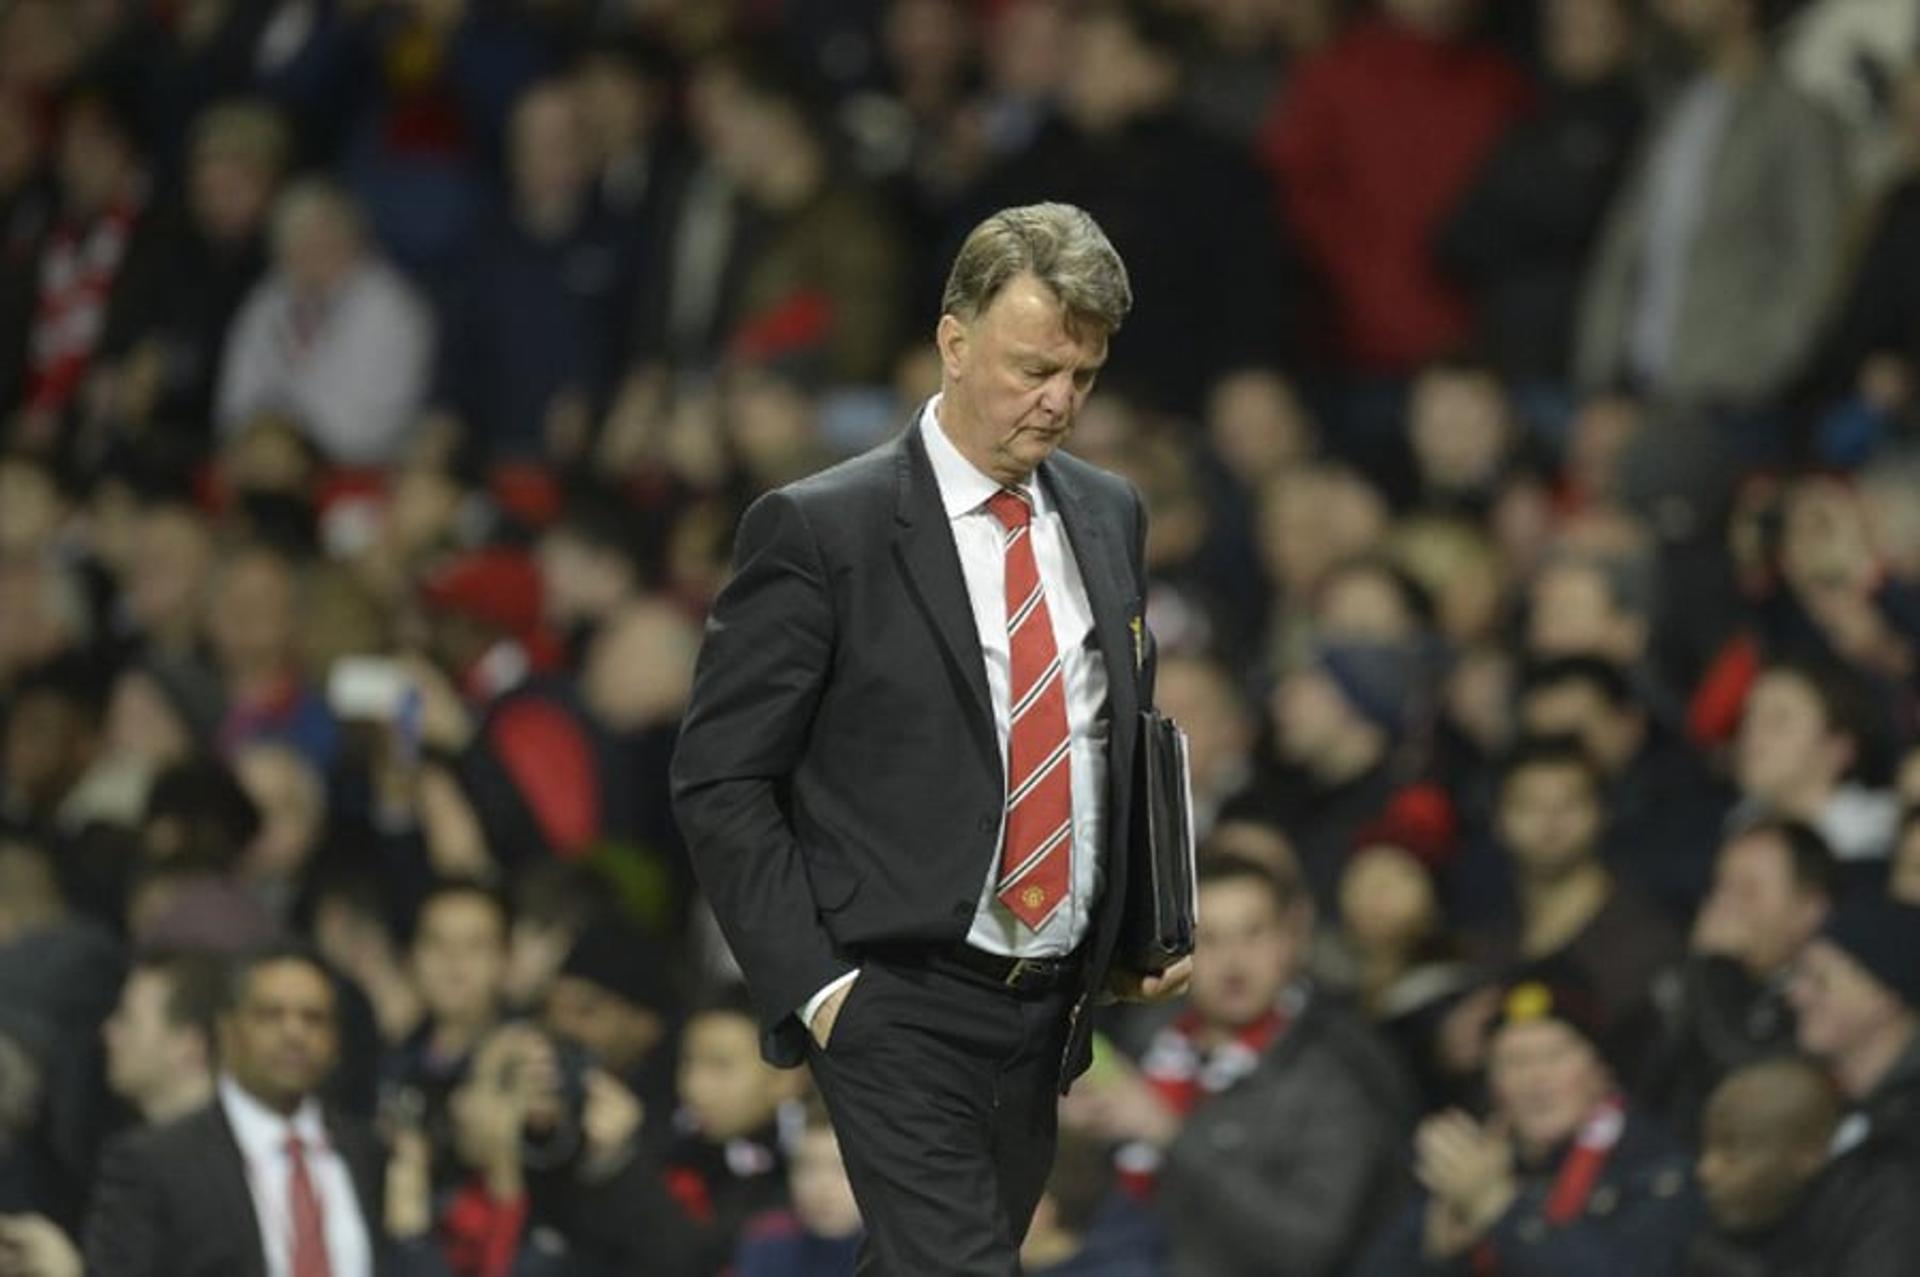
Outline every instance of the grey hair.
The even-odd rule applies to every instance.
[[[980,317],[1008,282],[1028,272],[1051,290],[1065,310],[1069,330],[1091,325],[1107,336],[1117,331],[1132,305],[1132,293],[1123,261],[1097,222],[1085,211],[1068,203],[1051,202],[1001,209],[974,227],[957,254],[943,293],[942,311],[968,323]]]

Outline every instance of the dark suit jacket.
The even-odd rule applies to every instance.
[[[964,940],[994,855],[1005,786],[982,654],[957,551],[915,416],[905,434],[871,452],[766,495],[749,508],[737,532],[733,576],[714,604],[672,770],[675,805],[698,875],[757,1001],[768,1060],[790,1066],[805,1057],[805,1031],[794,1014],[819,988],[857,965],[867,945]],[[1070,456],[1056,453],[1038,472],[1060,513],[1084,580],[1109,681],[1108,877],[1090,934],[1087,991],[1100,988],[1112,958],[1125,886],[1127,831],[1138,710],[1152,698],[1152,645],[1142,623],[1145,513],[1130,484]],[[1089,1016],[1079,1013],[1062,1068],[1063,1084],[1086,1066]]]
[[[177,1121],[128,1133],[111,1144],[103,1157],[85,1233],[85,1266],[89,1277],[266,1277],[266,1263],[240,1148],[218,1101]],[[329,1116],[328,1134],[349,1169],[378,1269],[382,1249],[383,1159],[370,1130]]]

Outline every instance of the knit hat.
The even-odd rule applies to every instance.
[[[1546,1020],[1559,1021],[1584,1037],[1615,1073],[1620,1076],[1619,1043],[1611,1029],[1607,1010],[1592,987],[1564,962],[1551,960],[1532,964],[1512,974],[1502,988],[1499,1004],[1488,1024],[1487,1039],[1490,1044],[1502,1030],[1513,1025]]]
[[[1379,815],[1361,827],[1354,836],[1352,848],[1355,852],[1371,847],[1389,846],[1405,853],[1430,873],[1436,873],[1451,863],[1459,851],[1459,823],[1457,813],[1443,786],[1429,782],[1408,785],[1395,792]]]
[[[1862,892],[1844,899],[1831,911],[1822,931],[1823,937],[1842,950],[1874,979],[1903,1000],[1911,1009],[1920,1010],[1920,906],[1903,904],[1877,892]]]
[[[590,925],[577,939],[558,974],[582,979],[643,1010],[664,1011],[675,1004],[668,954],[661,945],[641,929],[624,923],[606,922]]]
[[[1400,644],[1364,641],[1348,641],[1324,644],[1317,649],[1317,662],[1355,712],[1391,735],[1397,735],[1407,724],[1410,705],[1419,689],[1419,658],[1412,648]]]

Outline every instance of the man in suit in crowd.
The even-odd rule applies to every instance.
[[[338,1011],[333,983],[318,961],[298,948],[278,946],[241,960],[232,977],[230,1001],[218,1024],[221,1071],[212,1103],[176,1121],[136,1131],[110,1148],[103,1160],[85,1238],[86,1271],[94,1277],[368,1277],[381,1247],[382,1158],[371,1133],[323,1112],[316,1093],[334,1065],[338,1049]]]
[[[769,1060],[810,1065],[830,1111],[869,1233],[860,1272],[1009,1275],[1051,1162],[1056,1134],[1055,1093],[1088,1065],[1089,1005],[1103,992],[1128,999],[1169,996],[1185,985],[1187,963],[1152,976],[1116,966],[1138,710],[1152,700],[1152,646],[1143,624],[1144,507],[1127,483],[1060,452],[1132,299],[1123,264],[1094,220],[1073,206],[1046,204],[1001,210],[972,230],[952,267],[936,332],[943,387],[894,442],[758,500],[737,530],[733,577],[714,605],[672,772],[676,805],[699,876],[754,995]]]

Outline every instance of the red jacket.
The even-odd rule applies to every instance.
[[[1430,40],[1383,18],[1359,20],[1329,48],[1304,64],[1277,98],[1261,140],[1261,154],[1273,174],[1292,230],[1327,280],[1334,301],[1338,356],[1359,371],[1400,375],[1461,345],[1472,333],[1471,313],[1464,293],[1438,276],[1429,242],[1497,141],[1526,108],[1532,95],[1523,74],[1501,53],[1483,46]]]

